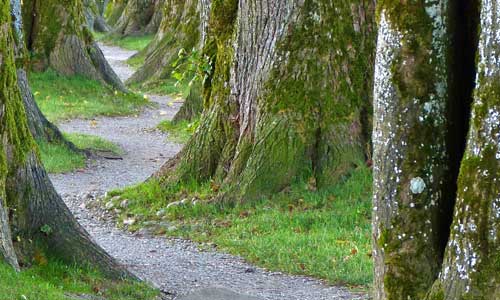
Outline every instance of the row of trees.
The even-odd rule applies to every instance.
[[[145,84],[170,77],[180,49],[197,54],[198,65],[203,67],[185,107],[187,117],[202,110],[199,128],[178,156],[167,163],[155,176],[166,185],[184,180],[212,181],[221,186],[219,201],[250,201],[283,190],[296,180],[305,180],[319,188],[336,183],[373,156],[374,172],[374,203],[373,226],[375,271],[374,299],[495,299],[500,297],[500,191],[498,186],[500,153],[499,50],[500,3],[496,0],[425,1],[417,0],[404,2],[361,0],[326,1],[322,0],[192,0],[138,1],[114,1],[107,5],[109,20],[120,34],[146,33],[150,24],[159,24],[155,39],[143,53],[147,63],[132,77],[131,82]],[[13,44],[22,34],[19,16],[12,24],[9,10],[17,17],[20,2],[2,0],[2,23],[14,25],[15,35],[9,29],[1,31],[0,59],[5,89],[2,94],[3,166],[3,195],[0,209],[2,254],[13,266],[28,259],[38,243],[12,243],[11,236],[21,236],[22,240],[40,240],[44,246],[62,249],[63,257],[96,263],[112,274],[125,274],[110,258],[88,240],[88,236],[74,221],[49,183],[38,161],[29,131],[13,64],[22,44]],[[113,74],[85,26],[84,7],[79,1],[24,1],[24,42],[34,56],[29,65],[36,69],[53,68],[66,75],[83,74],[124,90],[124,86]],[[57,231],[49,234],[39,232],[44,224]],[[76,230],[77,241],[65,237]],[[47,18],[47,11],[57,11],[58,15]],[[78,256],[70,255],[76,245]]]

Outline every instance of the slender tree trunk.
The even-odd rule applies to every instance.
[[[125,87],[109,65],[90,32],[85,26],[84,9],[82,1],[70,0],[63,2],[52,0],[28,0],[23,2],[23,13],[25,38],[28,49],[33,55],[32,62],[32,67],[37,70],[45,70],[49,67],[66,76],[79,75],[104,82],[121,91],[126,91]]]
[[[365,113],[370,111],[370,94],[374,52],[374,1],[343,1],[339,3],[328,1],[284,1],[212,1],[208,33],[203,52],[210,57],[214,72],[205,85],[204,93],[206,109],[202,117],[199,128],[178,158],[177,165],[167,164],[162,172],[168,180],[179,179],[215,180],[223,184],[223,199],[249,201],[283,189],[296,180],[308,179],[320,187],[331,184],[348,175],[354,167],[365,163],[367,144],[366,131],[368,120]]]
[[[16,268],[20,265],[27,266],[33,262],[35,256],[54,255],[69,262],[92,265],[110,277],[119,278],[131,275],[116,263],[105,251],[96,245],[88,234],[76,221],[52,185],[38,158],[36,145],[30,132],[23,103],[19,89],[14,58],[15,39],[11,29],[11,24],[18,28],[17,20],[12,24],[10,0],[0,0],[0,24],[4,27],[0,31],[0,83],[3,88],[0,91],[0,104],[2,113],[0,117],[0,133],[2,142],[0,152],[0,256]],[[12,0],[18,4],[20,0]],[[17,15],[14,9],[13,14]]]
[[[500,72],[497,60],[500,43],[496,37],[500,15],[499,4],[496,0],[451,2],[445,0],[433,2],[419,1],[408,4],[384,1],[379,3],[380,19],[375,78],[374,133],[374,214],[373,218],[375,271],[375,299],[418,299],[441,300],[464,299],[496,299],[500,297],[500,246],[498,242],[500,226],[498,194],[499,162],[500,155],[498,83]],[[474,78],[475,55],[477,44],[476,32],[480,32],[478,75]],[[475,85],[472,117],[469,117],[471,92]],[[481,29],[477,29],[478,9],[481,5]],[[462,161],[464,145],[467,139],[467,148]]]

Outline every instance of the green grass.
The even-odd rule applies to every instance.
[[[38,142],[42,162],[49,173],[65,173],[84,168],[86,165],[86,156],[81,153],[76,153],[64,145]],[[124,152],[118,146],[108,141],[96,136],[80,134],[63,134],[67,139],[75,144],[79,149],[91,151],[100,151],[111,152],[118,155]]]
[[[151,103],[145,97],[130,93],[128,94],[112,91],[97,81],[87,79],[80,76],[67,77],[59,75],[55,72],[51,70],[42,73],[30,73],[30,81],[35,97],[37,103],[44,114],[50,121],[55,122],[68,119],[81,118],[91,118],[102,115],[107,116],[132,115],[139,112],[141,108]]]
[[[320,191],[309,191],[306,184],[295,184],[290,191],[278,194],[269,199],[250,204],[233,205],[209,202],[213,194],[211,185],[199,186],[195,184],[190,184],[161,188],[158,182],[152,181],[120,191],[111,192],[109,196],[117,205],[124,199],[129,199],[129,207],[119,215],[119,225],[123,219],[132,217],[137,219],[138,223],[128,229],[137,231],[145,221],[170,222],[170,229],[157,228],[157,233],[183,237],[197,241],[214,243],[220,250],[241,256],[253,263],[271,270],[279,270],[294,274],[302,274],[325,279],[331,283],[366,288],[372,280],[371,241],[371,171],[363,166],[355,171],[351,177],[342,183]],[[177,206],[166,209],[167,204],[184,198],[189,199],[195,198],[203,204]],[[167,213],[162,217],[155,214],[162,209]]]
[[[101,296],[108,300],[154,300],[159,292],[141,283],[123,282],[113,282],[105,279],[98,272],[88,269],[65,265],[55,261],[50,260],[42,265],[33,267],[16,273],[7,265],[0,263],[0,300],[65,300],[74,299],[66,295],[84,295]]]
[[[94,34],[95,39],[103,43],[112,45],[117,46],[124,49],[134,51],[140,51],[146,48],[153,39],[154,35],[133,36],[119,37],[113,34],[107,35],[95,33]]]
[[[167,120],[162,122],[157,126],[160,130],[169,134],[168,136],[169,140],[180,143],[186,143],[194,133],[197,128],[199,124],[199,119],[191,122],[187,121],[182,121],[174,123],[169,120]]]

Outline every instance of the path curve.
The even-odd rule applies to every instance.
[[[173,299],[206,287],[221,287],[267,300],[314,300],[361,299],[344,288],[329,286],[318,280],[300,276],[291,276],[254,267],[244,262],[241,258],[213,251],[199,250],[198,245],[192,242],[178,239],[168,239],[128,233],[118,229],[103,216],[86,209],[87,204],[109,190],[139,183],[148,177],[162,165],[168,158],[174,156],[182,146],[167,141],[167,135],[153,129],[163,119],[171,119],[181,104],[176,102],[171,108],[168,104],[172,101],[169,97],[150,95],[151,99],[159,104],[157,109],[147,109],[136,117],[96,118],[97,127],[86,120],[76,120],[58,124],[63,131],[84,133],[100,136],[116,143],[125,151],[122,161],[110,160],[98,160],[83,171],[65,174],[51,175],[54,185],[81,224],[86,228],[99,245],[141,278],[148,281],[168,294]],[[135,53],[115,47],[101,45],[104,54],[123,81],[132,74],[132,70],[125,64],[125,60]]]

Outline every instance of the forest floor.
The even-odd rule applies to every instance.
[[[283,300],[361,299],[365,295],[356,295],[345,288],[328,285],[319,280],[301,276],[286,275],[279,272],[271,272],[252,266],[239,257],[217,252],[190,241],[155,237],[140,231],[134,234],[117,229],[104,212],[89,210],[90,204],[110,190],[120,188],[142,182],[158,169],[169,158],[173,156],[181,149],[181,145],[168,141],[168,135],[155,128],[162,121],[171,119],[182,104],[167,96],[149,95],[150,99],[158,105],[153,108],[147,108],[141,113],[135,116],[123,117],[99,117],[92,121],[86,120],[73,120],[57,124],[64,132],[89,134],[101,137],[118,145],[123,150],[122,159],[118,160],[99,159],[91,163],[86,169],[66,174],[52,174],[51,178],[56,188],[80,222],[101,246],[140,277],[162,290],[171,299],[210,287],[225,288],[239,293],[251,295],[263,300]],[[101,45],[103,52],[119,76],[124,80],[134,72],[125,62],[134,52],[111,46]]]

